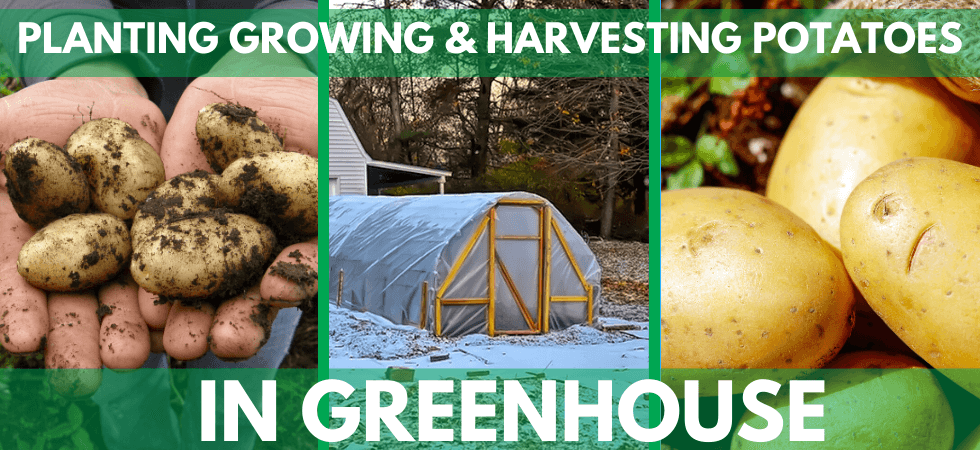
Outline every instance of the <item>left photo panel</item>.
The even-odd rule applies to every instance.
[[[262,410],[264,380],[279,380],[280,415],[301,404],[283,396],[302,395],[316,380],[318,361],[318,85],[316,59],[296,54],[253,56],[218,48],[205,60],[186,46],[195,38],[176,25],[205,21],[216,25],[198,38],[223,36],[221,15],[234,22],[258,13],[263,5],[243,4],[229,11],[200,10],[193,21],[170,10],[147,10],[146,23],[155,18],[161,41],[148,47],[127,31],[124,45],[141,49],[124,57],[84,57],[74,60],[40,51],[19,51],[15,24],[33,17],[57,27],[56,10],[28,10],[0,1],[0,22],[9,32],[0,32],[0,430],[0,448],[171,448],[213,440],[222,441],[222,379],[235,380]],[[254,448],[257,431],[243,426],[232,448]],[[59,10],[80,24],[88,10]],[[220,405],[209,430],[206,404]],[[279,418],[278,428],[300,427],[300,422]],[[316,440],[310,438],[292,448],[316,448]],[[90,16],[96,28],[111,17]],[[164,40],[163,27],[173,30],[175,39]],[[203,380],[218,380],[216,395]],[[316,2],[309,2],[311,21],[316,19]]]

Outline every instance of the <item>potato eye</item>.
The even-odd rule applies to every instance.
[[[875,203],[872,213],[873,217],[880,222],[884,222],[886,219],[895,214],[900,210],[900,199],[896,198],[893,194],[886,194]]]

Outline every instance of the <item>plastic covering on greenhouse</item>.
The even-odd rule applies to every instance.
[[[375,313],[397,324],[419,326],[443,337],[471,334],[538,334],[579,324],[593,324],[600,297],[600,265],[584,240],[547,200],[528,192],[391,197],[381,196],[332,196],[329,209],[330,300],[346,308]]]

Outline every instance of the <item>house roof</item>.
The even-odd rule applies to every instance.
[[[447,177],[452,175],[451,171],[440,170],[391,162],[369,160],[367,163],[368,166],[384,169],[408,172],[435,177]]]
[[[408,184],[412,184],[433,179],[452,176],[452,172],[448,171],[391,162],[373,160],[368,154],[354,131],[345,111],[337,100],[331,97],[330,99],[331,107],[335,107],[341,112],[340,116],[345,126],[355,138],[354,141],[358,149],[365,160],[369,171],[369,184],[373,184],[373,188],[382,188]]]

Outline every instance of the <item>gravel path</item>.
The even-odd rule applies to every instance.
[[[649,245],[639,242],[593,239],[588,243],[599,261],[602,271],[603,302],[600,307],[600,315],[634,321],[649,321]]]

